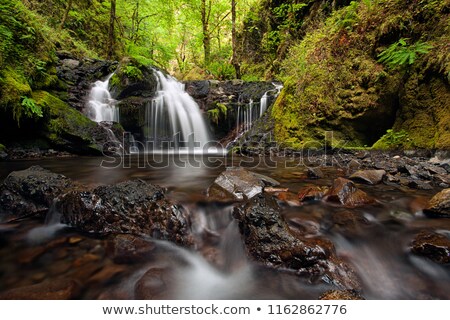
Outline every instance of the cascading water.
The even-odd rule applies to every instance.
[[[157,95],[151,102],[146,105],[145,119],[147,127],[146,137],[150,151],[163,150],[174,150],[205,151],[204,148],[211,141],[205,121],[196,102],[184,90],[184,85],[176,80],[172,77],[164,75],[161,71],[155,71],[156,78],[158,83],[157,91]]]
[[[96,81],[90,92],[88,103],[88,108],[87,112],[89,118],[96,122],[109,121],[119,122],[119,111],[116,105],[117,101],[112,98],[110,93],[108,89],[109,81],[113,74],[110,74],[105,81]]]
[[[251,98],[247,105],[242,106],[238,106],[237,119],[236,127],[239,132],[245,132],[249,130],[252,126],[254,121],[261,117],[267,109],[269,102],[270,97],[276,98],[280,92],[283,87],[282,85],[273,83],[275,88],[268,91],[264,93],[260,100],[259,105],[254,103],[254,102]]]

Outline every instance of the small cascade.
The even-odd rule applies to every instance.
[[[90,92],[89,99],[87,105],[87,111],[88,117],[92,120],[96,122],[109,121],[119,122],[119,111],[116,105],[117,101],[112,98],[110,93],[108,89],[109,81],[113,74],[110,74],[105,81],[96,81]]]
[[[172,77],[164,75],[161,71],[156,70],[155,74],[158,82],[157,95],[151,102],[147,103],[145,112],[146,132],[146,138],[149,151],[166,150],[178,150],[182,149],[192,151],[204,151],[203,149],[210,141],[210,136],[205,121],[197,103],[184,90],[184,85],[176,80]]]
[[[260,100],[259,105],[254,103],[254,102],[251,98],[247,105],[242,106],[238,106],[236,127],[239,132],[245,132],[249,130],[257,119],[263,116],[269,105],[270,99],[275,98],[279,95],[283,86],[279,84],[272,83],[275,88],[268,91],[264,93]]]

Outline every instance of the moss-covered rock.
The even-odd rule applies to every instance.
[[[147,98],[153,97],[155,95],[157,88],[157,81],[153,71],[152,67],[143,65],[134,60],[127,58],[123,59],[115,73],[110,80],[110,90],[114,98],[121,100],[128,97],[137,96]]]
[[[275,134],[278,141],[295,148],[307,147],[310,143],[321,145],[328,144],[334,147],[359,147],[370,146],[378,140],[390,129],[394,132],[405,132],[405,141],[396,141],[395,147],[432,148],[450,148],[449,131],[450,124],[448,103],[450,91],[448,75],[450,71],[450,54],[448,48],[450,37],[449,17],[450,5],[448,1],[427,0],[416,2],[380,0],[376,2],[370,1],[354,2],[335,12],[317,29],[306,34],[302,41],[293,46],[282,64],[282,75],[285,82],[285,87],[272,111],[275,122]],[[379,62],[379,54],[398,40],[406,38],[411,45],[424,40],[431,49],[428,53],[416,51],[404,66],[393,67]],[[389,148],[389,136],[375,145],[378,147]],[[333,132],[333,141],[326,141],[330,131]]]
[[[102,155],[102,142],[108,141],[103,129],[99,129],[99,125],[88,118],[59,99],[45,91],[36,91],[31,95],[36,102],[43,110],[44,116],[41,122],[41,130],[38,131],[40,135],[46,138],[53,147],[60,150],[65,150],[79,154],[85,154]]]

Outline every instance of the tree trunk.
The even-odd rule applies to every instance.
[[[211,9],[211,0],[208,1],[208,8],[207,5],[207,0],[202,0],[201,7],[201,11],[202,29],[203,37],[204,59],[204,63],[206,67],[209,63],[210,61],[211,47],[211,37],[209,29],[209,20]]]
[[[74,1],[70,0],[69,0],[67,4],[66,9],[65,11],[59,27],[61,29],[63,29],[64,25],[67,20],[67,18],[72,6],[72,2]]]
[[[111,0],[110,17],[109,31],[108,44],[108,48],[107,57],[108,59],[112,59],[114,55],[115,43],[115,35],[114,28],[116,12],[116,0]]]
[[[236,0],[231,0],[231,5],[232,25],[232,57],[231,62],[235,70],[236,78],[236,79],[240,79],[241,77],[240,64],[238,60],[237,53],[237,45],[236,24]]]

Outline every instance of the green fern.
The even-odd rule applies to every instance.
[[[24,113],[29,117],[43,117],[43,113],[41,107],[37,105],[35,100],[26,96],[21,96],[21,104],[24,109]]]
[[[400,66],[406,66],[414,64],[419,54],[426,54],[434,47],[425,42],[419,41],[411,45],[407,44],[408,39],[403,38],[398,41],[394,43],[385,50],[378,55],[378,61],[385,64],[390,68],[393,69]]]

